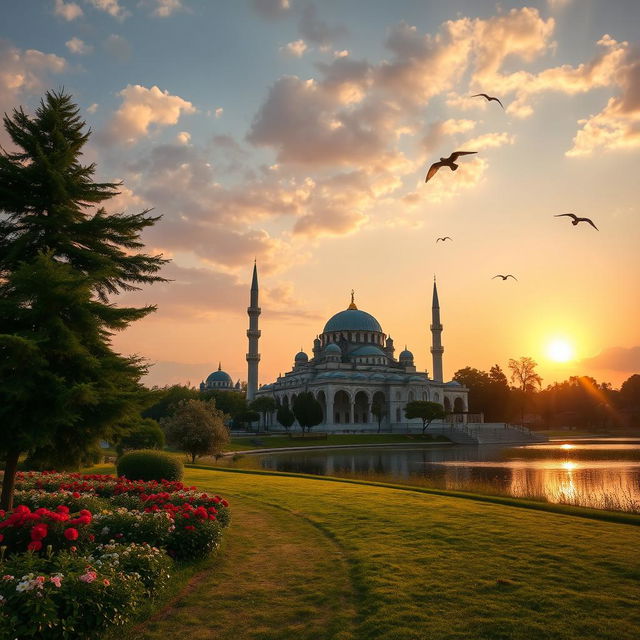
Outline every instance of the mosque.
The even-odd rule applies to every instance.
[[[407,403],[418,399],[441,403],[448,414],[452,414],[457,422],[466,422],[468,403],[468,390],[455,381],[445,382],[443,378],[443,361],[442,330],[437,286],[434,278],[431,321],[433,377],[416,369],[413,353],[405,348],[396,359],[393,339],[385,333],[375,317],[356,306],[353,292],[348,307],[332,316],[326,323],[322,332],[314,339],[311,357],[302,350],[295,355],[292,369],[271,383],[258,386],[258,370],[260,355],[258,351],[260,310],[257,268],[254,264],[249,308],[248,353],[247,401],[267,395],[290,407],[298,393],[311,390],[322,407],[324,421],[313,430],[368,430],[377,428],[378,422],[372,411],[382,413],[381,426],[385,429],[421,425],[420,420],[408,420],[403,413]],[[230,376],[219,368],[200,385],[200,389],[239,390],[239,383],[234,386]]]

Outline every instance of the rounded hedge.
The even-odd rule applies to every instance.
[[[171,455],[157,450],[147,449],[149,450],[138,450],[129,452],[120,457],[117,462],[117,472],[118,476],[124,476],[131,480],[155,480],[159,481],[163,479],[171,481],[178,481],[182,479],[184,470],[182,461]]]

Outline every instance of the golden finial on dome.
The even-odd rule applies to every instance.
[[[349,306],[348,307],[349,310],[357,310],[357,305],[356,307],[354,300],[355,292],[352,288],[351,293],[351,302]]]

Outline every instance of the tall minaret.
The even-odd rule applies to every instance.
[[[440,310],[436,282],[434,277],[433,293],[432,302],[432,323],[430,327],[432,334],[432,343],[431,350],[433,362],[433,379],[437,382],[443,382],[443,370],[442,357],[444,349],[441,343],[441,334],[443,327],[440,321]]]
[[[248,401],[252,401],[255,397],[258,387],[258,364],[260,360],[260,355],[258,352],[258,343],[261,333],[258,327],[258,320],[261,310],[258,304],[259,291],[258,287],[257,266],[254,260],[254,265],[250,297],[250,305],[247,310],[249,317],[249,329],[247,330],[248,342],[248,352],[246,356],[248,364],[247,392],[246,396]]]

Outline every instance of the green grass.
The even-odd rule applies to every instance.
[[[167,606],[120,638],[142,640],[165,638],[257,640],[298,638],[348,640],[498,640],[563,639],[631,640],[640,634],[640,610],[637,606],[640,531],[638,527],[581,518],[431,492],[322,479],[192,468],[186,471],[185,480],[205,490],[219,492],[231,500],[233,522],[226,534],[225,549]]]
[[[316,446],[320,447],[338,445],[359,445],[401,443],[418,443],[449,442],[445,437],[417,434],[329,434],[326,439],[314,439],[318,434],[311,433],[309,439],[295,439],[282,435],[254,434],[250,436],[232,438],[226,447],[226,451],[238,451],[263,449]],[[300,432],[291,432],[295,437],[300,438]]]

